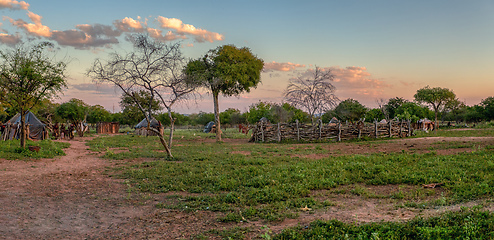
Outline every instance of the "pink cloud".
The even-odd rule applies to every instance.
[[[119,30],[123,32],[140,32],[144,31],[144,26],[146,25],[138,20],[140,19],[139,17],[137,21],[131,18],[127,17],[126,18],[119,20],[114,21],[114,26]]]
[[[0,9],[5,8],[16,10],[20,10],[20,9],[24,10],[28,10],[28,9],[30,5],[24,1],[10,0],[0,0]]]
[[[216,41],[220,41],[224,39],[223,35],[218,33],[212,32],[202,29],[197,28],[192,25],[188,24],[184,24],[180,19],[172,18],[168,18],[160,16],[156,18],[159,23],[161,28],[176,30],[175,31],[180,35],[192,35],[197,42],[202,42],[206,41],[211,42]]]
[[[20,37],[17,35],[11,35],[3,33],[0,33],[0,42],[11,46],[15,45],[21,41]]]
[[[274,61],[272,62],[266,63],[265,62],[263,71],[285,71],[283,72],[295,70],[297,68],[302,68],[306,66],[301,64],[296,64],[288,62],[284,63],[279,63]]]
[[[27,33],[35,36],[46,37],[50,37],[52,33],[51,32],[50,28],[42,24],[41,21],[42,17],[32,12],[28,11],[28,17],[35,23],[28,23],[21,19],[15,20],[9,17],[4,17],[3,19],[9,20],[11,24],[21,29],[24,29]]]
[[[151,28],[147,28],[147,31],[151,37],[163,42],[176,40],[179,39],[186,39],[186,37],[182,35],[178,35],[173,33],[172,31],[168,31],[165,35],[161,34],[164,32],[162,30]]]
[[[65,31],[53,31],[51,39],[55,40],[59,44],[65,46],[71,46],[77,49],[87,49],[95,47],[108,47],[112,44],[117,44],[119,41],[115,38],[102,38],[94,37],[82,31],[76,30],[67,30]]]

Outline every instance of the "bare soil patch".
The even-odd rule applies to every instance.
[[[97,153],[89,151],[84,142],[91,138],[76,138],[65,151],[67,155],[62,157],[29,161],[15,161],[0,159],[0,237],[6,239],[187,239],[212,229],[228,229],[235,226],[251,228],[248,238],[256,238],[264,231],[260,228],[265,225],[277,233],[287,227],[307,224],[317,219],[336,219],[347,222],[405,221],[418,215],[429,216],[445,211],[456,210],[459,206],[420,210],[400,207],[405,199],[377,198],[352,194],[350,190],[356,187],[366,188],[366,191],[375,195],[388,195],[399,190],[408,192],[417,190],[418,186],[344,186],[339,189],[312,192],[316,199],[329,201],[334,204],[325,208],[299,212],[299,217],[281,222],[261,222],[223,223],[216,221],[223,213],[204,211],[189,212],[155,208],[156,203],[170,201],[169,196],[175,194],[182,196],[192,195],[184,192],[161,194],[153,194],[129,193],[125,182],[108,174],[107,169],[130,161],[121,161],[101,159]],[[474,143],[476,147],[490,145],[494,145],[494,138],[469,138],[428,138],[400,139],[371,143],[339,143],[323,145],[325,153],[307,157],[313,158],[346,154],[365,154],[383,152],[400,152],[404,151],[420,153],[431,151],[430,147],[435,146],[437,154],[455,154],[460,152],[475,150],[467,144]],[[456,142],[464,147],[450,149],[441,147],[443,143]],[[428,198],[432,199],[440,198],[442,189],[438,187]],[[248,139],[224,140],[233,144],[247,144]],[[125,151],[125,149],[111,149],[115,151]],[[234,152],[243,155],[249,152]],[[131,161],[144,161],[140,159]]]

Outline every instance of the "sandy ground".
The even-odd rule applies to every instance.
[[[91,138],[80,138],[70,141],[71,147],[65,150],[67,155],[59,158],[30,161],[15,161],[0,159],[0,239],[187,239],[211,229],[226,229],[237,226],[251,229],[247,236],[254,239],[264,232],[261,227],[266,226],[276,233],[287,227],[307,224],[317,219],[336,219],[346,222],[405,221],[418,215],[429,216],[443,211],[459,209],[460,205],[437,209],[421,210],[396,207],[400,200],[367,198],[350,194],[336,194],[330,191],[320,191],[312,193],[315,198],[331,201],[335,205],[321,210],[311,211],[301,210],[297,219],[288,219],[282,222],[262,222],[222,223],[215,220],[222,214],[208,211],[185,212],[174,210],[155,208],[156,203],[167,201],[166,194],[147,194],[129,193],[123,180],[114,178],[107,174],[106,170],[121,163],[100,158],[85,145],[85,141]],[[429,151],[430,144],[444,142],[473,143],[477,146],[494,145],[494,138],[442,138],[398,139],[383,143],[362,144],[350,143],[327,144],[327,153],[307,157],[318,158],[330,155],[357,154],[380,152],[400,152],[405,151],[421,153]],[[404,186],[361,186],[376,194],[384,194],[402,189]],[[472,151],[471,147],[454,149],[434,150],[439,154],[451,154]],[[429,198],[439,198],[442,190],[438,187]],[[405,186],[411,191],[418,186]],[[476,205],[475,201],[465,205]],[[356,186],[344,186],[344,188],[351,188]]]

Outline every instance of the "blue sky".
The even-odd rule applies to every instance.
[[[332,69],[336,77],[335,84],[339,99],[353,98],[370,107],[375,107],[375,100],[381,98],[402,97],[411,100],[416,90],[427,85],[445,87],[453,90],[459,99],[470,105],[477,104],[483,99],[494,95],[494,75],[491,69],[494,63],[494,1],[332,1],[91,1],[30,1],[0,0],[0,10],[2,15],[0,40],[3,49],[18,41],[27,42],[33,39],[54,41],[59,45],[58,55],[71,59],[69,66],[69,87],[59,101],[65,101],[76,96],[91,105],[100,104],[112,111],[118,109],[119,93],[109,86],[96,85],[83,74],[96,58],[106,59],[108,53],[130,51],[130,45],[125,41],[125,36],[140,29],[162,31],[155,37],[171,42],[181,40],[185,57],[196,58],[221,45],[234,44],[239,47],[247,46],[266,63],[261,85],[256,89],[237,98],[223,98],[220,102],[220,110],[232,107],[245,111],[251,104],[260,101],[281,102],[283,92],[289,80],[315,66]],[[198,103],[177,107],[177,111],[186,113],[212,110],[211,96],[205,95]],[[100,27],[100,33],[96,34],[95,28]]]

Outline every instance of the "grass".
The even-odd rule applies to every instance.
[[[0,158],[11,160],[24,160],[24,161],[32,159],[48,158],[52,158],[56,156],[62,156],[66,154],[62,151],[71,145],[68,143],[55,142],[48,139],[49,140],[35,141],[26,140],[26,148],[20,148],[20,141],[18,140],[0,141]],[[28,146],[40,146],[40,152],[33,152],[28,149]]]
[[[157,204],[157,207],[190,211],[203,210],[220,212],[224,214],[217,220],[225,222],[235,222],[259,220],[274,221],[298,217],[301,208],[306,206],[313,209],[324,209],[329,203],[313,198],[310,193],[316,190],[329,190],[341,186],[356,184],[365,185],[385,185],[392,184],[418,186],[431,183],[444,183],[445,194],[441,200],[417,204],[416,209],[423,205],[429,207],[465,202],[494,196],[494,152],[492,148],[482,148],[470,153],[440,156],[433,152],[425,154],[395,153],[387,154],[350,155],[322,158],[318,160],[295,157],[317,153],[324,153],[324,145],[338,143],[291,144],[223,143],[214,143],[214,134],[205,134],[196,130],[180,130],[175,133],[177,138],[173,152],[176,158],[168,159],[156,137],[145,137],[126,135],[98,138],[89,143],[92,150],[105,152],[104,157],[111,159],[127,159],[146,158],[145,162],[126,166],[121,173],[122,178],[128,179],[134,191],[149,193],[177,192],[182,191],[199,194]],[[355,188],[349,193],[369,197],[407,199],[408,193],[398,192],[383,196],[375,196],[362,189]],[[244,134],[237,134],[232,130],[226,133],[233,137],[246,138]],[[372,144],[386,144],[383,139]],[[452,148],[465,147],[458,144],[453,144]],[[414,202],[410,202],[407,207],[414,207]]]
[[[312,239],[492,239],[494,236],[494,214],[487,211],[482,211],[476,207],[471,209],[463,209],[459,212],[450,212],[437,217],[433,217],[428,219],[416,218],[407,222],[385,222],[365,224],[358,225],[354,224],[346,224],[336,220],[326,221],[314,221],[309,225],[286,229],[281,233],[272,237],[272,239],[291,239],[295,240]]]

